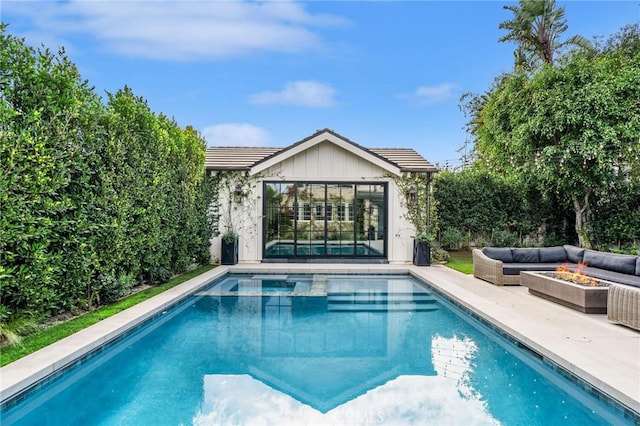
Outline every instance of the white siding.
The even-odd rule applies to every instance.
[[[262,193],[264,180],[273,181],[283,180],[292,181],[307,181],[330,182],[334,181],[357,182],[388,182],[388,188],[388,259],[390,263],[408,263],[412,262],[413,241],[411,237],[415,234],[412,227],[403,217],[403,208],[400,201],[401,196],[398,192],[392,179],[385,177],[388,172],[380,167],[330,142],[321,142],[279,163],[273,165],[259,175],[243,202],[243,206],[234,205],[232,214],[239,236],[239,262],[244,263],[261,262],[262,248],[262,218],[261,214],[263,200]],[[212,238],[212,256],[214,260],[220,258],[220,238]],[[220,232],[225,232],[221,226]]]
[[[240,262],[258,262],[261,258],[261,248],[260,244],[262,232],[262,226],[260,213],[262,208],[262,181],[253,181],[250,187],[244,187],[245,194],[241,203],[229,202],[230,195],[222,192],[219,195],[221,219],[219,229],[221,235],[227,231],[227,224],[232,223],[239,236],[239,244],[238,253]],[[221,237],[212,237],[210,249],[211,257],[214,262],[220,260],[221,248]],[[231,215],[231,220],[227,219]]]
[[[388,197],[389,201],[388,212],[389,235],[388,236],[388,259],[390,263],[411,263],[413,256],[413,241],[412,237],[415,233],[413,227],[404,217],[405,208],[402,206],[401,199],[404,195],[398,193],[398,189],[392,181],[388,187]]]
[[[377,166],[329,142],[322,142],[299,154],[289,158],[270,169],[268,174],[277,174],[287,180],[345,181],[373,180],[380,180],[386,172]]]

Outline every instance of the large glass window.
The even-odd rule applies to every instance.
[[[277,257],[386,257],[386,184],[287,182],[266,182],[264,186],[264,236],[263,254],[264,258]]]

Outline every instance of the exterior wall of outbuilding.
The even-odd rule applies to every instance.
[[[231,205],[232,220],[239,237],[239,263],[254,263],[262,261],[263,212],[263,181],[296,181],[330,183],[335,182],[350,182],[387,183],[387,193],[388,199],[387,214],[388,232],[387,237],[388,259],[389,263],[408,263],[412,262],[414,229],[405,219],[403,203],[404,194],[400,194],[387,170],[330,142],[321,142],[256,174],[250,174],[250,184],[243,187],[244,195],[241,203],[228,203],[230,194],[221,194],[220,204],[224,206]],[[220,258],[220,236],[213,236],[211,242],[211,254],[214,261]],[[224,224],[229,222],[223,218],[221,221],[220,234],[225,232]],[[220,214],[229,215],[229,209],[221,208]]]

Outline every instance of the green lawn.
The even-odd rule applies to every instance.
[[[463,251],[450,251],[450,260],[444,265],[460,272],[467,274],[473,274],[473,263],[471,251],[465,250]]]
[[[132,295],[113,304],[108,305],[75,318],[52,326],[27,336],[18,344],[0,348],[0,366],[3,366],[53,343],[111,316],[167,290],[214,268],[216,265],[205,265],[185,274],[176,277],[164,284],[150,288]]]

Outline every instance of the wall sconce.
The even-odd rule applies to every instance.
[[[241,203],[242,199],[244,195],[241,185],[238,183],[235,188],[233,194],[233,198],[235,203]]]
[[[415,187],[414,186],[410,186],[408,190],[407,195],[409,205],[415,205],[417,201],[417,192]]]

